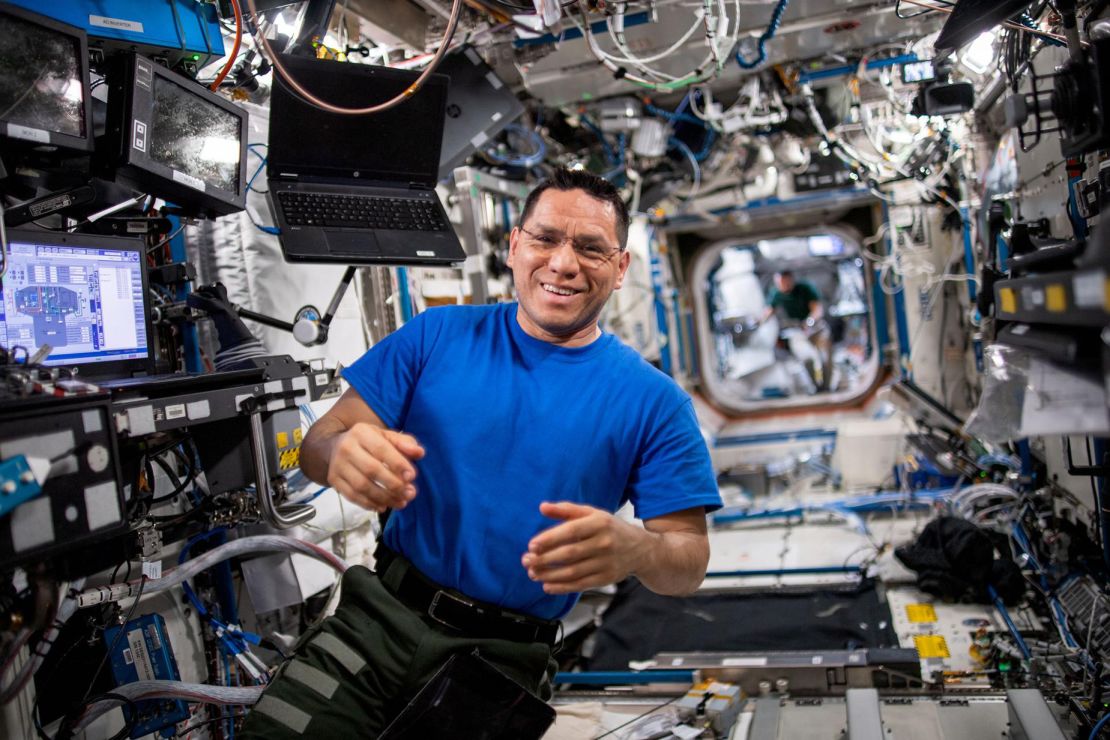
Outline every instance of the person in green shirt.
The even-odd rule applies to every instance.
[[[790,270],[779,270],[774,277],[774,286],[767,297],[764,319],[769,318],[772,313],[779,311],[786,324],[799,324],[806,338],[819,355],[820,361],[815,363],[812,358],[813,353],[806,348],[799,352],[795,342],[788,342],[792,352],[806,367],[818,391],[829,390],[832,366],[832,346],[830,329],[824,318],[824,310],[820,294],[812,284],[806,281],[798,281]]]
[[[786,317],[798,322],[804,322],[812,318],[811,326],[823,317],[823,309],[819,292],[812,284],[806,281],[797,281],[791,271],[786,270],[775,273],[775,286],[767,296],[768,314],[772,311],[782,309]]]

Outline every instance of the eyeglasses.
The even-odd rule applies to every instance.
[[[569,242],[580,264],[587,267],[596,268],[603,266],[611,260],[613,256],[621,252],[622,248],[608,248],[601,242],[590,240],[579,240],[557,232],[535,233],[519,225],[520,231],[526,235],[525,243],[529,248],[542,255],[549,256],[564,244]]]

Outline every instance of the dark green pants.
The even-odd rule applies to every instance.
[[[286,662],[247,717],[240,737],[249,740],[285,738],[376,738],[451,655],[478,650],[481,656],[521,685],[547,701],[556,667],[548,644],[462,637],[409,608],[390,592],[375,573],[356,565],[343,575],[341,601],[335,613],[302,639],[293,658]],[[387,576],[394,578],[395,566]]]

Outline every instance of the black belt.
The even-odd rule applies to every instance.
[[[406,559],[380,543],[375,552],[376,568],[384,583],[399,599],[418,612],[425,614],[436,622],[472,637],[504,639],[524,643],[542,642],[554,646],[559,639],[561,624],[557,621],[543,620],[472,599],[456,591],[443,588],[423,575]],[[394,590],[385,574],[395,566],[404,568],[399,584]]]

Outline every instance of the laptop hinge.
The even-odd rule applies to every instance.
[[[434,190],[434,186],[430,186],[426,184],[414,182],[410,182],[407,189],[414,190]]]

